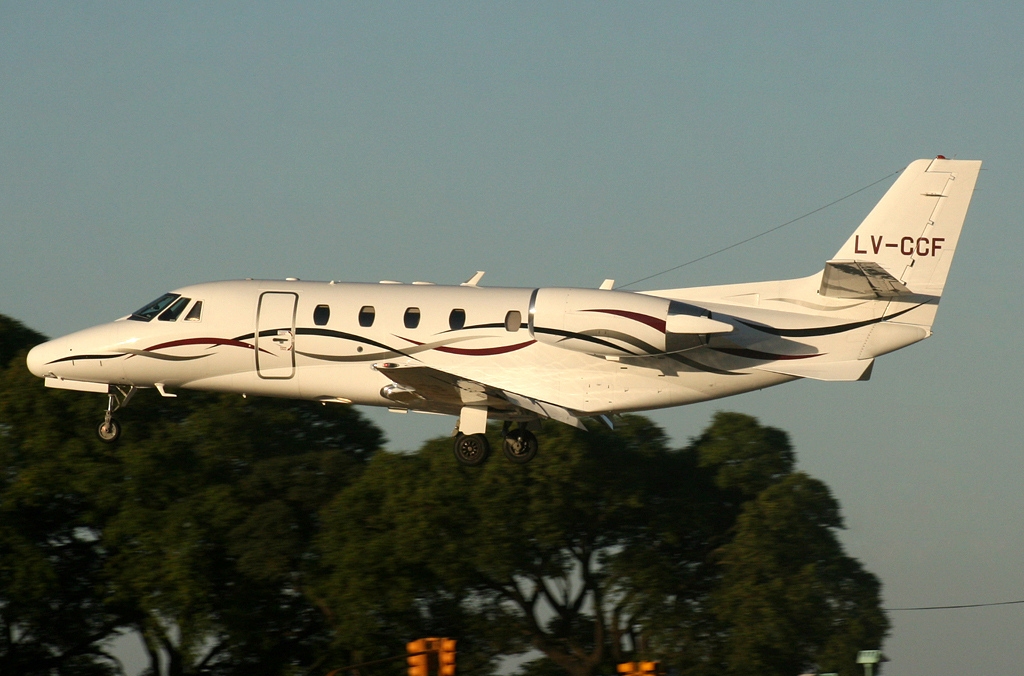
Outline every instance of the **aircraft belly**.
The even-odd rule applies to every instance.
[[[381,390],[393,382],[372,368],[369,362],[347,364],[327,364],[305,365],[298,369],[299,386],[302,398],[313,400],[346,400],[354,404],[379,406],[392,406],[396,403],[381,396]]]

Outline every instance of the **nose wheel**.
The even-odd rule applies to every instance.
[[[121,425],[115,418],[109,416],[97,426],[97,435],[104,443],[113,443],[119,438],[122,430]]]
[[[127,389],[117,386],[111,386],[108,395],[108,406],[104,416],[104,420],[97,426],[97,434],[102,442],[111,443],[117,441],[121,434],[122,427],[119,421],[112,416],[114,412],[125,407],[138,390],[134,385]]]

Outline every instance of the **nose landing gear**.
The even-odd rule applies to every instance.
[[[97,426],[97,434],[101,441],[108,443],[113,443],[119,438],[122,430],[121,424],[113,416],[114,412],[125,407],[138,390],[134,385],[126,389],[122,387],[111,385],[108,394],[108,404],[103,421]]]

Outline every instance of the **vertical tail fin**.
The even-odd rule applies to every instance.
[[[822,280],[821,295],[890,298],[909,294],[937,298],[941,295],[982,162],[967,160],[949,160],[940,156],[933,160],[918,160],[910,164],[826,267]]]

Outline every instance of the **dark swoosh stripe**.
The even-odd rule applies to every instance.
[[[166,361],[191,361],[211,356],[214,353],[209,353],[198,355],[184,356],[170,355],[142,350],[129,350],[130,355],[141,357]]]
[[[461,329],[451,329],[440,332],[442,333],[449,333],[457,331],[464,331],[477,329],[498,328],[505,328],[504,322],[496,322],[494,323],[480,324],[465,326]],[[520,329],[524,329],[528,328],[528,323],[520,323]]]
[[[406,356],[411,356],[402,350],[373,340],[365,337],[343,332],[326,329],[314,328],[300,328],[295,329],[298,335],[313,335],[327,337],[338,338],[375,346],[383,350]]]
[[[70,356],[57,359],[47,363],[46,365],[78,360],[92,360],[113,359],[125,356],[129,353],[122,353],[118,354],[96,355],[84,355]]]
[[[565,339],[575,339],[600,345],[619,351],[626,355],[636,356],[627,350],[619,346],[592,336],[556,329],[545,328],[534,326],[534,333],[540,333],[557,336],[561,336]]]
[[[743,348],[738,348],[712,347],[711,349],[717,352],[750,359],[770,361],[781,360],[792,360],[803,359],[820,356],[825,353],[818,353],[803,355],[789,355],[769,353]]]
[[[490,348],[455,348],[448,346],[453,342],[458,342],[459,338],[452,341],[447,345],[436,343],[428,344],[417,341],[401,336],[396,336],[416,346],[422,350],[435,350],[441,352],[469,356],[486,356],[503,354],[522,349],[537,342],[535,339],[512,345],[499,346]],[[471,336],[460,340],[472,340]]]
[[[392,351],[369,353],[354,355],[331,355],[319,354],[302,351],[296,351],[296,354],[306,357],[323,361],[336,362],[356,362],[375,361],[401,356],[398,352]]]
[[[664,353],[664,351],[631,335],[615,331],[603,330],[599,330],[604,337],[621,341],[637,348],[642,351],[644,355],[655,355]],[[592,335],[588,332],[583,332],[583,335]]]
[[[761,332],[784,337],[815,337],[836,334],[893,319],[898,317],[926,304],[922,303],[888,316],[829,327],[823,327],[800,329],[787,329],[772,327],[767,325],[754,323],[736,318],[740,322],[749,327]]]

